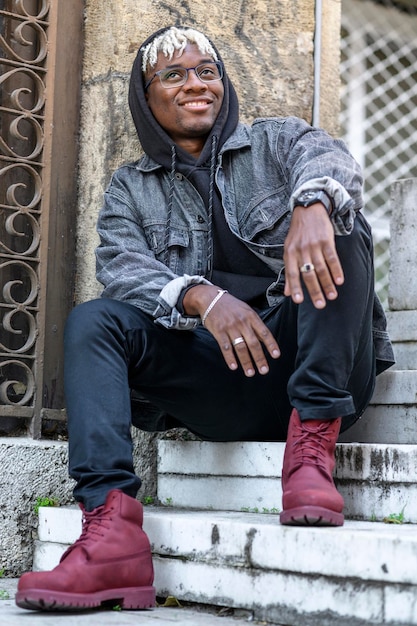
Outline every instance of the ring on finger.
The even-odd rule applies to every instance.
[[[240,337],[235,338],[232,342],[232,343],[234,347],[242,343],[246,343],[245,342],[244,338],[240,336]]]
[[[316,270],[315,269],[315,267],[313,263],[306,263],[299,267],[301,273],[305,273]]]

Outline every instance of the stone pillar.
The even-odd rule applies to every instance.
[[[396,365],[377,377],[374,395],[362,419],[339,438],[341,442],[355,441],[373,443],[408,444],[416,445],[417,439],[417,283],[414,276],[416,269],[417,178],[395,181],[391,186],[391,220],[389,300],[389,309],[387,313],[388,329],[394,350]]]
[[[391,258],[389,288],[389,308],[393,311],[417,311],[417,281],[416,277],[417,263],[416,259],[417,237],[417,178],[394,181],[391,187],[391,220],[390,224],[391,230],[390,253]]]
[[[390,226],[391,230],[390,251],[389,309],[387,313],[388,327],[393,344],[397,363],[395,368],[402,370],[417,370],[417,284],[416,275],[417,263],[416,259],[417,237],[417,178],[397,180],[391,185],[391,215]]]

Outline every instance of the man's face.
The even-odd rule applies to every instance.
[[[155,77],[149,86],[146,94],[148,105],[157,121],[176,143],[191,153],[201,151],[203,144],[213,125],[221,108],[224,92],[223,82],[221,80],[205,83],[198,78],[195,72],[191,70],[188,74],[187,82],[183,85],[178,87],[164,88],[161,84],[159,78]],[[146,80],[150,79],[157,71],[175,66],[187,68],[194,67],[202,63],[213,60],[210,56],[201,53],[195,44],[188,44],[180,58],[175,55],[170,61],[160,52],[157,58],[157,64],[146,76]]]

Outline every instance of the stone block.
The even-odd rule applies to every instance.
[[[38,497],[54,497],[63,505],[72,502],[73,481],[68,477],[67,460],[67,446],[66,442],[46,441],[36,441],[25,438],[0,438],[0,569],[4,569],[7,576],[16,576],[32,568],[33,548],[33,540],[36,536],[37,518],[35,507]]]

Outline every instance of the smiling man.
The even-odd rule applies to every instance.
[[[203,148],[206,138],[213,126],[220,110],[223,100],[224,90],[222,80],[222,64],[213,60],[200,52],[196,44],[188,44],[181,56],[181,63],[193,65],[187,68],[177,63],[166,64],[166,58],[162,52],[158,53],[156,65],[152,69],[152,74],[146,82],[145,87],[147,103],[155,118],[175,143],[197,159]],[[144,75],[148,77],[148,72]]]
[[[145,156],[113,173],[98,220],[97,278],[103,285],[102,298],[76,306],[68,319],[65,338],[65,382],[68,416],[70,473],[77,483],[73,492],[83,511],[83,533],[52,572],[27,573],[20,579],[16,603],[27,609],[74,609],[117,603],[128,609],[154,606],[153,570],[149,541],[142,529],[143,509],[136,496],[141,483],[133,469],[131,425],[153,432],[181,426],[207,441],[267,440],[286,441],[282,480],[283,491],[282,524],[342,525],[344,503],[332,479],[338,433],[348,428],[363,414],[373,392],[376,375],[394,362],[382,308],[374,293],[372,236],[362,213],[362,180],[360,170],[343,143],[296,117],[256,119],[250,127],[239,122],[237,97],[218,51],[205,35],[193,29],[170,27],[156,32],[141,46],[131,74],[129,105]]]

